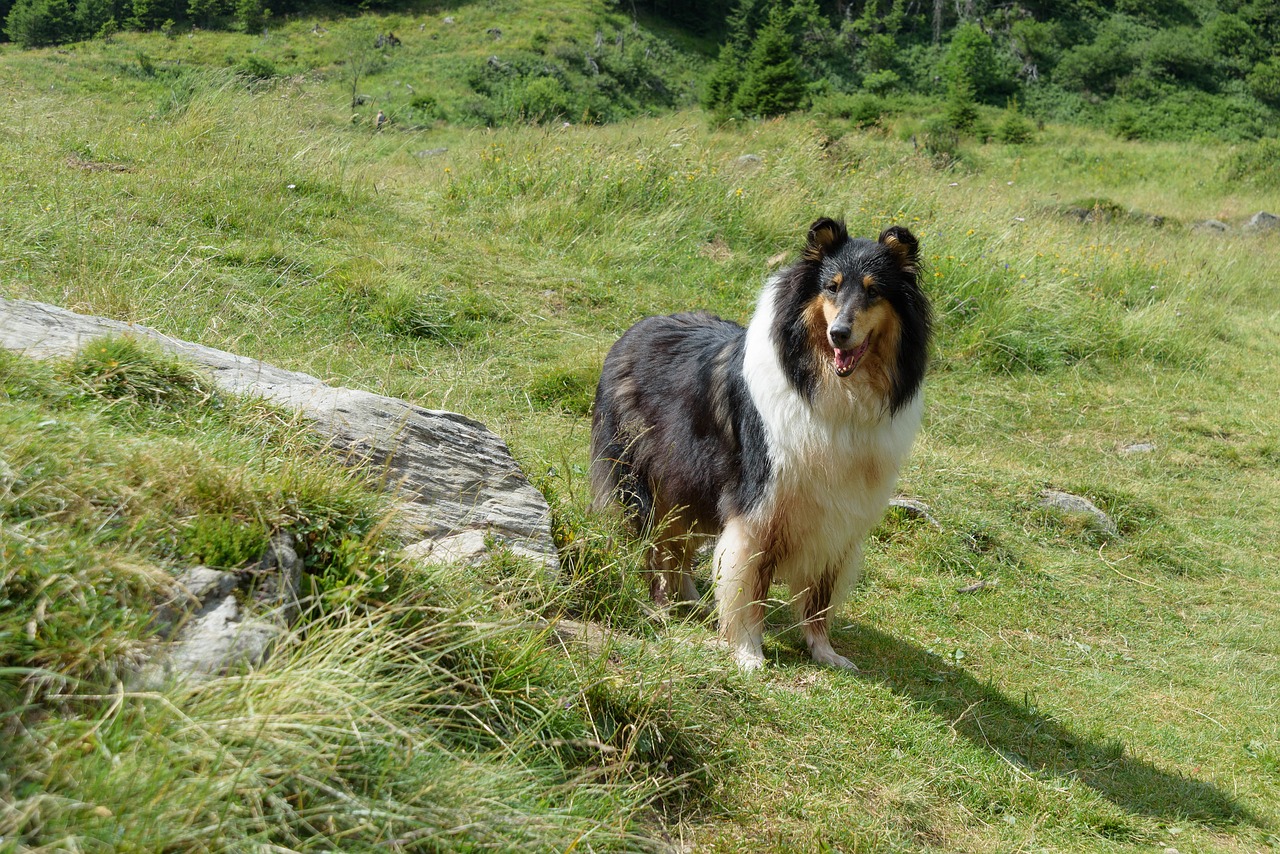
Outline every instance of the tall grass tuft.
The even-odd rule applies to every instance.
[[[650,802],[683,785],[677,775],[704,760],[701,747],[650,689],[633,690],[590,661],[578,661],[572,673],[547,653],[549,630],[497,615],[472,597],[438,595],[454,583],[447,573],[429,571],[415,577],[416,591],[376,612],[346,611],[329,616],[258,671],[224,677],[195,687],[136,694],[117,684],[92,695],[69,690],[58,699],[98,709],[83,720],[49,718],[29,732],[14,797],[0,813],[0,834],[36,845],[219,849],[267,845],[301,851],[384,847],[431,850],[465,847],[643,850],[656,846],[639,832]]]

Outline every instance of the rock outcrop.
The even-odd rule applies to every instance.
[[[68,357],[92,339],[110,335],[130,335],[151,341],[163,349],[207,370],[219,388],[234,394],[258,397],[303,414],[348,461],[370,464],[371,470],[384,472],[387,486],[399,493],[403,520],[417,541],[412,551],[428,558],[474,558],[479,551],[474,543],[489,539],[555,569],[558,561],[550,530],[550,510],[543,496],[530,484],[502,440],[478,422],[455,413],[423,409],[402,400],[355,389],[331,386],[316,378],[217,349],[177,339],[145,326],[79,314],[38,302],[0,299],[0,346],[35,358]]]

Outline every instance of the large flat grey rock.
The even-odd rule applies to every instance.
[[[314,377],[210,347],[177,339],[145,326],[76,313],[40,302],[0,299],[0,346],[36,358],[70,356],[93,339],[108,335],[130,335],[152,341],[161,348],[207,370],[219,388],[234,394],[259,397],[302,414],[348,458],[386,472],[387,485],[399,493],[403,518],[425,554],[433,552],[430,545],[468,531],[483,532],[521,554],[533,556],[554,570],[558,562],[550,530],[550,510],[543,496],[530,484],[502,440],[481,424],[460,414],[425,409],[396,398],[327,384]]]

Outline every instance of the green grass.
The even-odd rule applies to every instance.
[[[861,132],[830,118],[710,127],[701,112],[675,112],[603,126],[372,128],[349,120],[340,79],[303,75],[245,87],[216,70],[138,78],[127,70],[137,49],[166,62],[188,42],[215,66],[239,36],[198,33],[190,40],[135,35],[68,53],[0,51],[0,87],[25,92],[0,118],[0,292],[125,319],[339,382],[478,417],[500,433],[553,503],[566,571],[554,585],[507,557],[467,573],[400,566],[368,494],[316,458],[304,434],[274,414],[194,389],[173,397],[157,364],[124,397],[107,395],[102,375],[6,360],[4,578],[54,579],[43,619],[61,632],[42,653],[23,639],[41,594],[5,583],[5,667],[39,668],[43,694],[30,694],[27,670],[6,677],[6,702],[28,722],[0,780],[0,833],[24,846],[249,847],[360,849],[401,839],[426,850],[484,845],[623,850],[690,840],[704,850],[1253,850],[1275,845],[1280,824],[1280,728],[1274,718],[1280,485],[1276,431],[1280,251],[1273,237],[1195,235],[1186,224],[1280,209],[1274,184],[1231,179],[1240,152],[1225,146],[1120,142],[1096,132],[1049,125],[1026,145],[962,143],[948,170],[911,144],[912,113]],[[586,511],[587,408],[599,363],[615,336],[642,315],[698,307],[745,321],[771,255],[796,252],[817,215],[843,216],[858,235],[905,223],[920,237],[939,326],[924,427],[902,479],[902,492],[926,500],[942,527],[894,515],[867,544],[867,580],[834,622],[833,644],[862,669],[846,674],[812,667],[788,609],[773,612],[763,674],[740,676],[699,619],[652,620],[644,610],[638,546]],[[255,549],[253,535],[298,522],[288,498],[305,487],[395,585],[364,609],[347,602],[264,668],[184,692],[119,696],[112,670],[144,643],[135,601],[213,541],[229,563]],[[1113,538],[1037,506],[1046,487],[1086,494],[1118,522]],[[562,615],[610,625],[604,644],[556,641],[542,621]],[[1166,218],[1160,229],[1130,215],[1081,224],[1062,210],[1084,198]],[[1154,442],[1152,453],[1121,454],[1130,442]],[[503,40],[533,37],[512,22]]]

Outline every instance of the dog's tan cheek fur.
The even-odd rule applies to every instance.
[[[864,358],[868,380],[879,395],[886,398],[891,394],[897,354],[902,328],[897,314],[887,302],[881,300],[860,314],[855,325],[855,333],[860,339],[871,333],[873,338],[870,350]]]
[[[809,332],[809,340],[817,359],[822,360],[830,357],[831,349],[827,333],[830,324],[838,314],[838,307],[833,301],[821,295],[814,298],[806,307],[803,313],[803,320]]]

